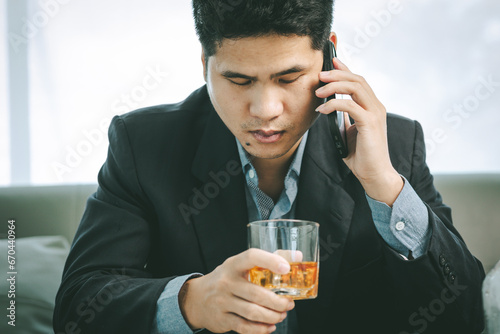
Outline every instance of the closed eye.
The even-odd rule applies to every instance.
[[[279,79],[280,83],[286,84],[290,84],[296,81],[301,77],[302,77],[303,73],[302,75],[300,75],[295,78],[287,80],[285,79]]]
[[[232,82],[235,84],[241,86],[246,86],[251,84],[251,81],[247,81],[240,83],[236,82]]]
[[[245,86],[250,85],[252,81],[251,80],[241,81],[243,82],[238,82],[228,79],[231,83],[239,86]]]

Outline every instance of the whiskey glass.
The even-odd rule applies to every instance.
[[[252,222],[247,225],[248,231],[248,247],[261,249],[281,256],[289,262],[291,270],[286,274],[276,274],[265,268],[255,267],[249,271],[249,281],[269,289],[277,294],[286,296],[296,300],[317,298],[318,288],[319,264],[319,224],[315,222],[291,219],[275,219],[273,220],[264,220]]]

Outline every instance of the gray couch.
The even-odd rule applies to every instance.
[[[60,279],[64,259],[79,223],[88,196],[96,190],[97,185],[75,185],[32,187],[12,187],[0,188],[0,238],[6,238],[8,229],[8,219],[15,219],[17,247],[19,257],[17,266],[19,290],[22,284],[29,286],[33,285],[31,276],[38,280],[38,284],[44,287],[44,294],[38,295],[39,289],[22,289],[31,292],[23,294],[19,291],[17,326],[33,326],[24,328],[27,333],[46,333],[50,325],[51,309]],[[445,202],[452,207],[454,222],[473,254],[481,260],[487,272],[500,260],[500,174],[480,175],[435,175],[435,185],[442,195]],[[44,304],[43,313],[26,316],[23,312],[31,312],[34,306]],[[7,266],[3,258],[7,251],[0,239],[0,267]],[[39,276],[31,272],[35,270],[47,272],[52,275],[46,275],[46,283],[40,282]],[[7,305],[6,294],[2,293],[0,297],[1,308]],[[0,333],[4,333],[7,328],[4,320],[0,325]],[[63,236],[56,238],[39,238],[41,236],[53,236],[55,235]],[[37,236],[38,238],[22,239]],[[24,305],[30,303],[30,308]],[[4,287],[0,283],[0,290]]]
[[[442,195],[445,203],[452,207],[454,223],[466,242],[473,254],[481,260],[487,271],[500,259],[500,174],[467,174],[463,175],[435,175],[435,184],[438,190]],[[15,217],[17,228],[17,238],[24,237],[46,235],[63,235],[71,243],[86,204],[87,197],[96,190],[97,186],[93,184],[88,185],[75,185],[32,187],[14,187],[0,188],[0,217],[4,221],[0,226],[0,238],[4,238],[7,228],[7,219]]]

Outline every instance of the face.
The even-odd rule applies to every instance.
[[[293,153],[303,135],[310,127],[318,116],[314,109],[322,102],[313,94],[319,86],[319,73],[322,69],[323,57],[322,51],[312,49],[310,37],[268,35],[261,37],[251,37],[235,40],[225,39],[215,55],[209,58],[208,63],[204,65],[208,90],[212,103],[219,116],[249,154],[257,158],[268,159],[276,159]]]

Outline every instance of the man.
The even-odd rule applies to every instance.
[[[202,60],[206,85],[179,104],[151,107],[114,118],[109,131],[110,145],[108,157],[99,175],[99,189],[90,199],[73,244],[56,301],[54,329],[58,333],[188,333],[193,331],[255,333],[479,333],[482,329],[481,283],[484,273],[481,263],[471,255],[452,223],[450,209],[443,204],[426,165],[421,127],[418,123],[389,114],[364,79],[334,58],[335,70],[321,73],[325,41],[337,42],[336,34],[329,34],[334,0],[192,1],[197,31],[203,48]],[[246,250],[246,224],[253,220],[282,217],[311,220],[320,223],[321,255],[318,299],[294,302],[248,282],[247,271],[257,265],[284,274],[290,267],[282,257],[254,249]],[[349,157],[341,159],[334,146],[325,115],[335,110],[346,111],[354,123],[348,127]],[[350,94],[352,100],[321,101],[332,94]]]

